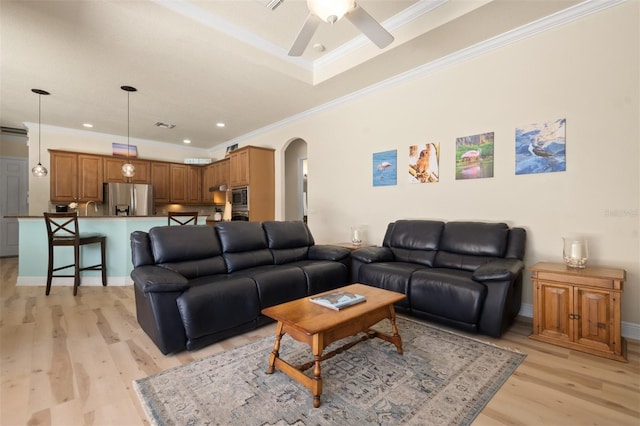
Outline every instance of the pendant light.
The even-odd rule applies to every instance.
[[[39,103],[38,124],[39,122],[38,143],[38,164],[32,168],[32,174],[36,177],[41,178],[46,176],[48,172],[47,170],[41,163],[40,157],[41,153],[41,95],[50,95],[50,93],[46,91],[39,89],[32,89],[32,92],[38,94]]]
[[[131,92],[135,92],[138,90],[131,86],[121,86],[121,89],[127,92],[127,159],[126,163],[122,165],[121,171],[124,177],[130,178],[135,175],[135,167],[131,164],[130,159],[130,150],[129,146],[130,132],[130,101],[129,97]]]

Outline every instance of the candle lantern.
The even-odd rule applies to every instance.
[[[358,226],[355,226],[351,227],[351,243],[356,246],[358,246],[362,244],[362,229]]]
[[[564,243],[563,256],[565,263],[568,267],[575,268],[585,268],[588,258],[588,244],[586,239],[580,238],[568,238],[566,237],[562,239]]]

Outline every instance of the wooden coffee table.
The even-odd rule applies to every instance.
[[[322,392],[321,362],[369,338],[377,337],[394,344],[399,354],[403,354],[402,343],[395,321],[395,310],[393,304],[405,298],[403,294],[361,284],[353,284],[330,291],[348,291],[365,296],[367,301],[336,311],[310,302],[307,297],[264,309],[261,313],[278,321],[274,347],[269,359],[268,374],[272,374],[277,368],[310,390],[313,396],[313,406],[317,409],[320,405],[320,396]],[[299,366],[293,366],[279,357],[280,344],[283,334],[288,334],[296,340],[310,346],[314,360]],[[341,339],[361,333],[366,333],[362,338],[323,355],[324,349],[330,344]],[[370,329],[373,325],[386,318],[390,319],[393,334],[389,335]],[[303,372],[313,367],[313,378]]]

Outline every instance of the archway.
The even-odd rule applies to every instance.
[[[285,174],[284,179],[285,185],[284,204],[284,220],[306,220],[307,182],[307,143],[302,139],[295,139],[289,143],[285,150]]]

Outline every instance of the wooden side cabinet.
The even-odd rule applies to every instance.
[[[531,267],[533,286],[533,331],[529,338],[620,361],[626,362],[626,342],[621,336],[621,298],[627,271],[620,269],[593,267],[578,269],[570,268],[560,263],[546,263],[542,262]]]

